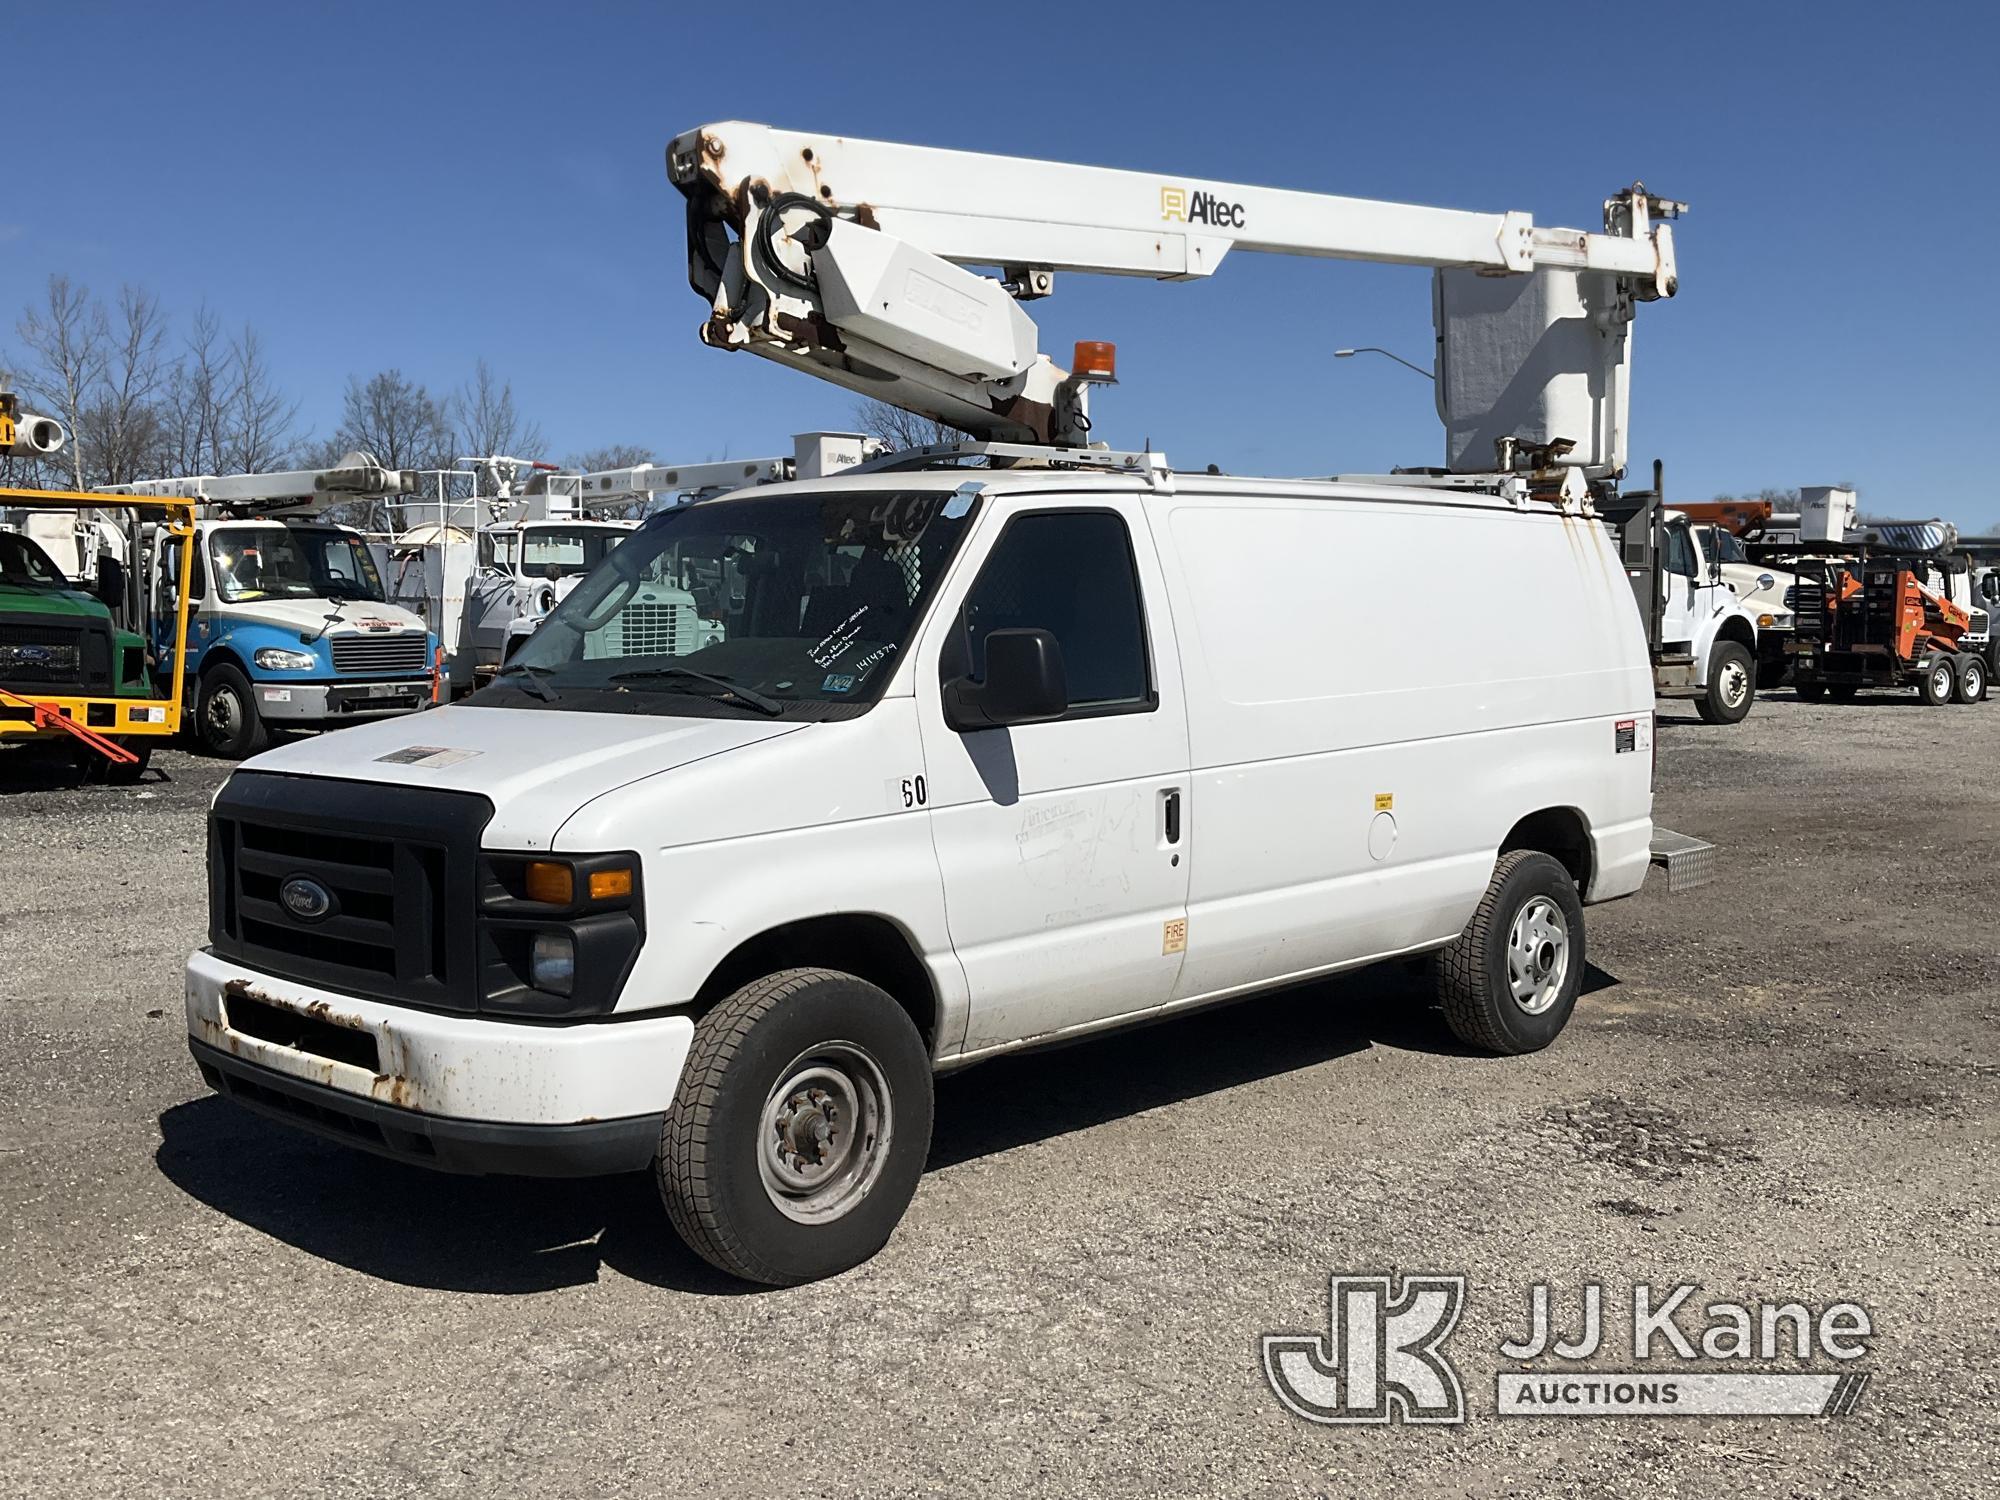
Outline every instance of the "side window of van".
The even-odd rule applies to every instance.
[[[1038,628],[1051,632],[1062,649],[1071,710],[1141,711],[1154,705],[1138,576],[1126,524],[1120,516],[1107,511],[1069,511],[1022,514],[1010,523],[986,561],[967,598],[963,613],[964,634],[957,655],[962,666],[946,658],[946,675],[985,677],[985,636],[999,629]]]

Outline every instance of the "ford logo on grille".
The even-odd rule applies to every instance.
[[[280,901],[288,913],[300,921],[317,922],[332,913],[334,905],[333,895],[324,885],[307,876],[293,876],[282,882],[279,891]]]

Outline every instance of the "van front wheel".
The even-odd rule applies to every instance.
[[[1580,990],[1586,957],[1582,907],[1573,880],[1562,864],[1547,854],[1526,849],[1501,855],[1486,893],[1462,934],[1440,953],[1435,969],[1439,999],[1453,1033],[1468,1045],[1493,1053],[1518,1054],[1540,1050],[1553,1042],[1567,1023]]]
[[[792,969],[767,976],[736,991],[700,1021],[662,1135],[655,1173],[669,1219],[689,1246],[717,1267],[743,1279],[777,1285],[800,1284],[836,1274],[872,1257],[890,1237],[914,1194],[928,1151],[932,1117],[932,1075],[925,1044],[907,1012],[885,992],[853,976],[822,969]]]

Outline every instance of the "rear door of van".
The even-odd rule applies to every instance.
[[[970,551],[959,563],[920,646],[916,683],[925,765],[925,796],[943,878],[949,930],[971,992],[965,1051],[998,1046],[1160,1006],[1173,995],[1182,960],[1190,863],[1186,857],[1187,725],[1172,620],[1153,543],[1134,495],[1099,491],[1070,497],[990,497]],[[1059,721],[960,733],[945,723],[940,684],[961,675],[982,678],[986,634],[1008,628],[1048,629],[1062,648],[1071,706]]]

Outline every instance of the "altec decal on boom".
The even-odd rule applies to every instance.
[[[1080,446],[1090,441],[1087,386],[1105,379],[1098,369],[1063,370],[1038,350],[1038,330],[1019,304],[1050,294],[1058,270],[1183,280],[1209,276],[1232,250],[1434,267],[1438,410],[1447,430],[1445,469],[1462,475],[1554,468],[1573,471],[1573,489],[1625,471],[1630,325],[1637,302],[1673,296],[1678,280],[1669,221],[1684,208],[1634,185],[1604,202],[1603,232],[1538,227],[1526,212],[1478,213],[1242,185],[1203,185],[1144,173],[792,132],[728,121],[683,133],[667,148],[668,177],[686,197],[690,281],[712,308],[701,337],[713,346],[749,350],[994,441]],[[998,268],[998,279],[966,266]]]

